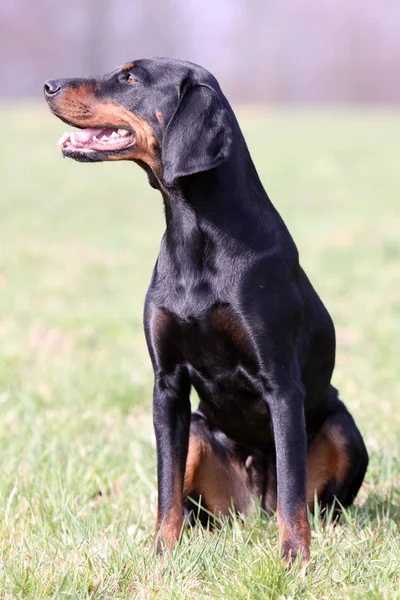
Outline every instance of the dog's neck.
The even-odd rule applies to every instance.
[[[253,224],[256,233],[261,216],[265,219],[273,207],[262,185],[249,154],[239,161],[235,155],[221,165],[209,171],[199,173],[182,178],[173,186],[162,192],[165,206],[166,222],[168,233],[179,235],[183,234],[183,239],[197,227],[201,229],[205,226],[214,228],[222,233],[230,233],[235,232],[239,240],[244,242],[248,237],[248,233],[242,225],[246,224],[248,228]],[[240,233],[243,229],[243,240]]]
[[[241,148],[240,156],[233,154],[227,162],[212,170],[182,178],[171,188],[163,192],[167,228],[164,240],[166,251],[176,265],[182,264],[197,271],[201,270],[210,253],[229,249],[230,253],[247,251],[257,253],[264,252],[268,243],[274,243],[272,236],[276,235],[276,222],[280,218],[269,199],[262,185],[247,149]]]

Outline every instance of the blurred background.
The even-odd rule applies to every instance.
[[[128,60],[148,56],[167,56],[189,60],[202,64],[218,76],[228,97],[238,101],[358,103],[395,103],[400,101],[400,3],[396,0],[106,0],[70,0],[63,2],[48,0],[3,0],[0,4],[0,93],[3,98],[38,96],[43,80],[52,77],[98,74],[112,70]]]
[[[400,463],[400,166],[400,0],[95,0],[0,0],[0,406],[0,597],[38,600],[42,598],[131,598],[167,598],[218,597],[226,599],[271,597],[380,598],[399,597]],[[347,523],[329,534],[321,528],[313,531],[313,551],[319,562],[316,571],[292,589],[287,572],[272,582],[276,567],[276,548],[271,552],[266,541],[277,544],[272,521],[254,537],[251,523],[244,526],[238,553],[225,537],[221,554],[190,554],[169,575],[153,564],[149,554],[157,498],[155,452],[151,412],[153,376],[143,333],[142,319],[144,298],[165,226],[162,201],[140,168],[124,161],[86,165],[63,159],[57,141],[67,127],[50,113],[41,95],[44,79],[105,73],[132,59],[161,55],[199,62],[214,73],[234,107],[260,177],[297,243],[304,269],[332,315],[337,330],[337,359],[333,381],[364,435],[371,459],[367,478]],[[263,552],[262,559],[249,554],[253,547]],[[266,585],[258,594],[253,590],[261,579]],[[352,596],[346,586],[365,590]],[[180,593],[171,594],[171,577]],[[329,546],[334,538],[340,550]]]

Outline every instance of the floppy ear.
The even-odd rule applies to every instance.
[[[223,106],[215,91],[205,85],[198,85],[186,91],[165,131],[161,154],[164,180],[167,185],[173,183],[177,178],[212,169],[213,169],[229,158],[232,139],[229,113]]]

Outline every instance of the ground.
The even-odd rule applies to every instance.
[[[400,184],[398,160],[400,112],[362,109],[337,110],[243,109],[237,111],[261,178],[298,244],[302,264],[333,316],[337,328],[338,348],[334,381],[363,433],[372,460],[360,495],[339,526],[322,528],[317,518],[312,521],[312,561],[315,569],[305,577],[296,566],[289,572],[279,562],[275,519],[258,513],[243,524],[238,520],[211,535],[194,529],[171,555],[159,560],[150,553],[156,506],[156,462],[151,417],[152,374],[142,331],[143,302],[164,224],[161,200],[139,168],[128,163],[85,165],[62,159],[56,142],[65,129],[42,105],[1,107],[0,119],[3,142],[0,148],[1,193],[0,198],[0,434],[1,438],[0,521],[0,598],[9,599],[219,598],[235,600],[277,598],[400,598],[400,364]]]

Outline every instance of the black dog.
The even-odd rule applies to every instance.
[[[201,497],[203,506],[216,514],[228,514],[232,507],[245,514],[256,495],[266,510],[276,509],[284,557],[293,559],[300,552],[304,560],[309,559],[310,531],[306,506],[313,510],[315,493],[322,508],[350,506],[362,483],[369,459],[362,438],[352,418],[330,383],[335,359],[335,333],[331,318],[300,266],[296,246],[262,186],[235,117],[215,78],[206,70],[191,63],[159,58],[134,61],[110,74],[97,78],[50,80],[44,84],[45,97],[53,114],[82,131],[64,135],[60,141],[63,155],[79,161],[133,160],[147,171],[151,185],[161,191],[164,201],[167,226],[145,304],[144,327],[154,371],[154,421],[157,443],[159,497],[157,527],[159,538],[171,546],[180,536],[187,497]],[[190,391],[193,384],[201,400],[198,410],[191,414]]]

